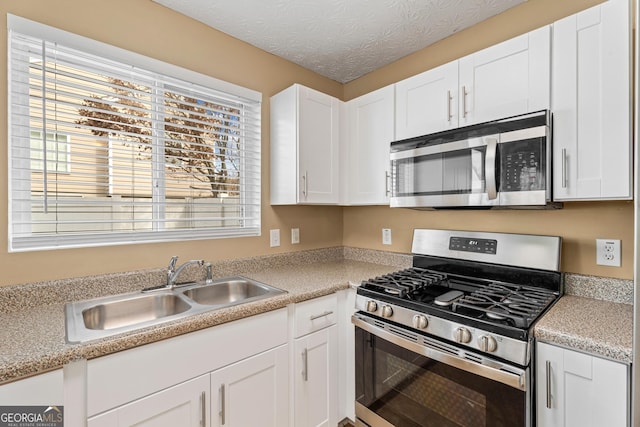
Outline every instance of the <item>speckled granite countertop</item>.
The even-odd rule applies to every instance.
[[[155,270],[132,274],[104,276],[0,288],[0,343],[0,384],[61,367],[69,361],[82,358],[90,359],[123,350],[280,308],[290,304],[325,295],[348,288],[350,280],[355,282],[410,266],[411,258],[405,255],[390,255],[376,251],[365,251],[349,248],[331,248],[326,250],[306,251],[289,256],[279,255],[214,264],[215,277],[222,277],[240,274],[287,291],[284,295],[202,314],[130,333],[81,344],[69,344],[65,342],[64,302],[117,293],[131,292],[160,281],[165,270]],[[95,290],[98,283],[100,290]]]
[[[533,333],[538,340],[559,345],[626,363],[631,363],[633,354],[633,305],[631,304],[633,292],[633,282],[629,280],[622,280],[573,275],[567,275],[566,280],[566,293],[536,325]]]
[[[69,344],[65,343],[64,306],[65,302],[136,291],[151,285],[162,283],[166,274],[164,269],[90,277],[5,287],[0,288],[0,384],[62,367],[67,362],[82,358],[89,359],[280,308],[290,304],[325,295],[347,288],[350,281],[355,282],[411,266],[411,256],[370,250],[337,247],[332,248],[214,263],[214,276],[219,277],[242,275],[285,290],[287,294],[256,302],[210,312],[131,333],[81,344]],[[614,281],[610,284],[608,279],[571,275],[566,279],[566,295],[537,323],[534,332],[537,339],[625,362],[632,362],[633,307],[630,303],[633,286],[632,281]],[[201,273],[186,271],[187,280],[202,280]]]

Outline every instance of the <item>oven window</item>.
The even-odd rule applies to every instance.
[[[527,405],[525,392],[420,355],[384,340],[356,327],[356,400],[370,411],[395,426],[420,427],[508,427],[525,426]]]

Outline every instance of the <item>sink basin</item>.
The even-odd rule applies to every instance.
[[[93,306],[82,311],[83,322],[86,328],[93,330],[109,330],[124,327],[170,316],[182,313],[190,309],[191,306],[184,300],[173,294],[146,294],[140,296],[103,303]]]
[[[65,305],[65,318],[66,340],[70,343],[85,342],[133,331],[167,322],[258,300],[282,294],[286,292],[268,285],[239,276],[217,279],[211,282],[201,282],[185,284],[172,289],[161,288],[146,292],[141,292],[103,297],[90,300],[72,302]]]
[[[283,293],[283,291],[261,283],[241,277],[220,280],[207,284],[202,284],[184,291],[183,295],[199,304],[208,305],[222,305],[226,306],[268,297]]]

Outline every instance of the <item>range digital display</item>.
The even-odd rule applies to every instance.
[[[497,240],[489,239],[478,239],[463,237],[451,237],[449,243],[449,249],[453,250],[477,253],[491,254],[495,255],[497,250]]]

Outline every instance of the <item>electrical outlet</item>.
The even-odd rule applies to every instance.
[[[392,238],[391,229],[387,228],[383,228],[382,231],[382,244],[385,245],[391,245],[392,243]]]
[[[280,230],[278,229],[273,229],[271,230],[270,231],[270,247],[276,247],[280,246]]]
[[[300,232],[299,228],[292,228],[291,231],[291,244],[299,244],[300,242]]]
[[[596,239],[596,262],[598,265],[613,266],[620,267],[621,263],[621,241],[614,239]]]

